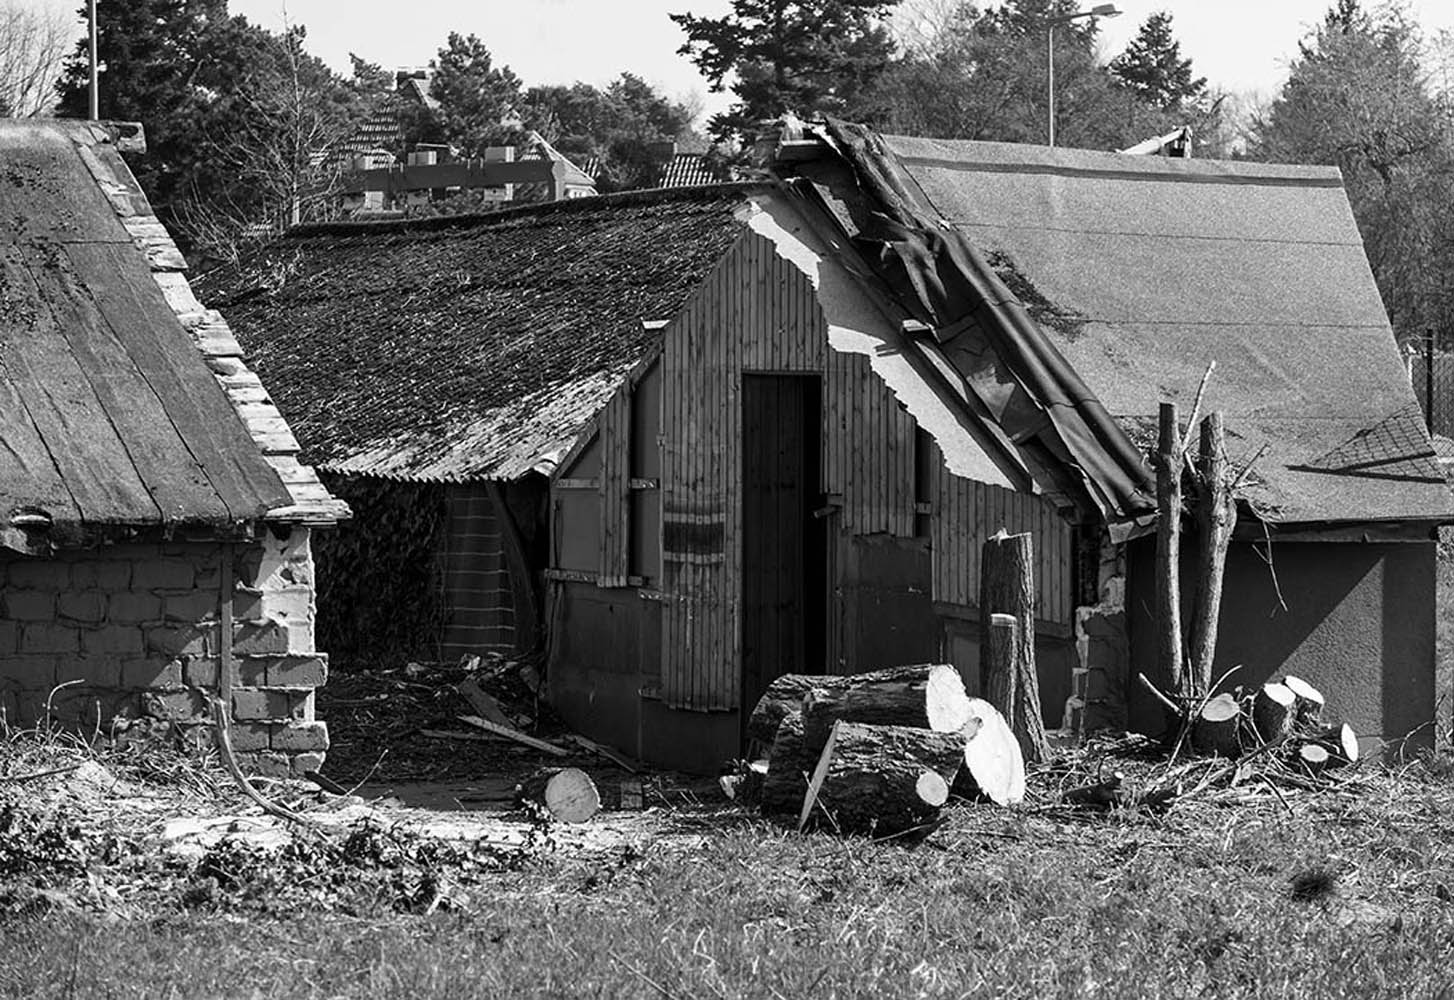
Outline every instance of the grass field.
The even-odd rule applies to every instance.
[[[199,891],[196,873],[115,848],[95,856],[88,875],[51,879],[78,905],[13,905],[0,926],[0,994],[9,997],[840,997],[1081,996],[1434,997],[1454,986],[1454,799],[1445,769],[1436,763],[1372,773],[1322,792],[1246,787],[1188,801],[1161,818],[1133,812],[1082,817],[1050,803],[1052,774],[1042,775],[1029,808],[1014,812],[967,804],[954,808],[946,825],[917,846],[792,835],[755,819],[702,807],[659,807],[643,817],[640,841],[588,856],[538,848],[505,864],[465,863],[443,854],[422,866],[375,853],[365,865],[314,848],[303,834],[273,863],[233,858],[233,877]],[[439,879],[450,903],[427,916],[409,914],[406,870]],[[6,819],[0,812],[0,866],[4,863]]]
[[[9,786],[2,778],[86,754],[78,748],[20,739],[0,742],[0,998],[300,997],[307,998],[521,997],[686,998],[1019,997],[1454,997],[1454,758],[1439,756],[1386,769],[1366,768],[1315,791],[1249,777],[1182,800],[1163,816],[1134,811],[1082,815],[1057,804],[1060,788],[1116,766],[1147,778],[1161,765],[1107,757],[1096,747],[1034,776],[1024,809],[956,804],[943,826],[918,844],[793,835],[761,820],[658,786],[654,809],[625,821],[624,835],[597,850],[566,848],[544,827],[520,850],[474,849],[362,830],[344,840],[299,831],[273,854],[225,842],[198,861],[165,856],[142,820],[91,795],[68,801],[65,777]],[[103,762],[182,810],[234,811],[242,806],[212,763],[142,756]],[[1440,560],[1439,691],[1448,693],[1454,666],[1454,559]]]

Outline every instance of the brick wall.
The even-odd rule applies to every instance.
[[[485,484],[462,484],[449,487],[446,497],[447,519],[442,538],[441,564],[447,616],[441,643],[441,658],[447,660],[491,650],[511,651],[516,641],[512,594],[499,523]]]
[[[208,696],[217,690],[220,666],[219,606],[222,597],[223,546],[211,541],[131,542],[42,558],[0,553],[0,713],[9,726],[30,726],[46,720],[104,730],[149,719],[191,733],[208,724]],[[314,718],[314,689],[326,681],[327,658],[315,651],[313,568],[308,529],[299,527],[234,546],[232,737],[244,767],[256,773],[298,773],[320,767],[328,744],[326,725]]]

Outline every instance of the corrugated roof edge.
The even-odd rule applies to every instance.
[[[205,309],[195,296],[183,272],[188,264],[151,207],[120,153],[145,150],[142,127],[133,123],[88,122],[56,120],[60,129],[76,144],[79,155],[147,263],[166,301],[189,334],[250,435],[287,490],[293,503],[267,512],[265,520],[327,526],[352,516],[347,504],[330,493],[311,468],[298,462],[299,445],[256,375],[247,368],[240,347],[220,313]]]
[[[777,188],[777,181],[755,180],[663,189],[646,189],[554,201],[532,203],[498,211],[445,216],[376,220],[352,220],[301,225],[288,230],[282,239],[332,235],[348,236],[398,232],[429,232],[494,224],[521,218],[550,216],[648,204],[707,200],[742,195]]]

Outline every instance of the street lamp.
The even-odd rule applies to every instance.
[[[1072,22],[1079,19],[1101,17],[1110,18],[1118,16],[1122,13],[1114,4],[1107,3],[1098,5],[1088,10],[1047,17],[1047,81],[1048,103],[1048,146],[1055,147],[1055,84],[1053,46],[1055,26]]]

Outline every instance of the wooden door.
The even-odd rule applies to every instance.
[[[743,410],[742,715],[744,722],[767,685],[782,674],[821,672],[825,634],[825,542],[821,520],[813,516],[820,503],[819,480],[821,387],[817,376],[743,374]]]

